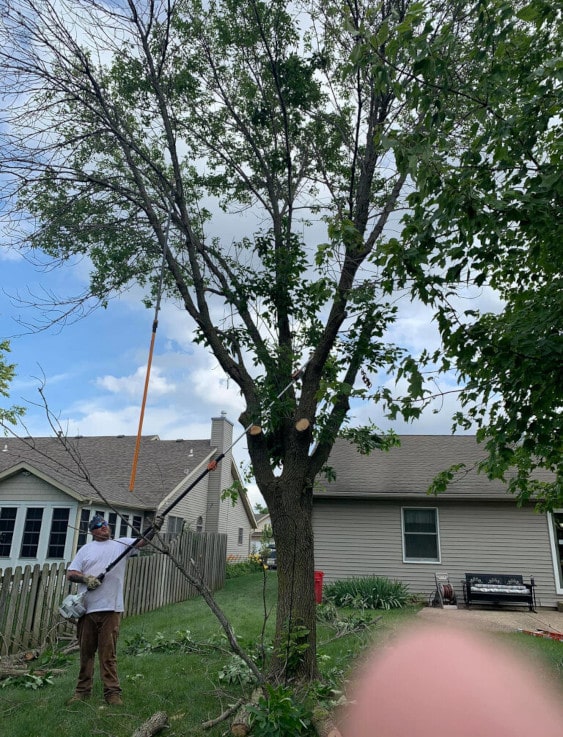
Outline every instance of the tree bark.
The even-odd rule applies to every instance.
[[[317,706],[313,711],[312,722],[319,737],[342,737],[341,733],[328,712],[324,708]]]
[[[297,479],[278,482],[266,499],[270,513],[277,554],[278,595],[275,640],[270,676],[277,678],[295,678],[299,680],[312,680],[318,676],[316,660],[316,606],[314,596],[314,557],[312,519],[312,490]]]
[[[151,737],[161,731],[168,726],[168,720],[166,712],[156,712],[142,725],[133,733],[132,737]]]
[[[237,712],[231,726],[231,734],[235,737],[246,737],[250,732],[250,714],[247,706],[257,704],[262,693],[261,689],[255,689],[252,694],[250,701],[245,703]]]

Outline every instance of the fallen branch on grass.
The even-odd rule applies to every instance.
[[[29,675],[39,676],[54,675],[59,675],[67,672],[63,669],[52,668],[45,668],[33,670],[30,670],[26,667],[20,667],[7,665],[5,666],[0,666],[0,680],[11,677],[19,677]]]
[[[313,711],[312,722],[319,737],[342,737],[340,732],[331,717],[328,711],[321,706],[317,706]]]
[[[238,711],[231,725],[231,734],[235,737],[246,737],[250,731],[250,718],[251,714],[248,710],[249,706],[257,704],[262,694],[262,690],[258,688],[253,691],[250,701],[247,701]]]
[[[168,726],[168,720],[166,712],[156,712],[142,725],[135,731],[132,737],[151,737],[161,731]]]
[[[217,717],[211,720],[206,721],[201,725],[203,729],[208,729],[224,721],[234,714],[241,706],[245,700],[241,698],[234,704]]]

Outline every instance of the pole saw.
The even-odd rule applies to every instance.
[[[223,459],[246,434],[256,435],[261,432],[261,427],[252,421],[231,444],[231,445],[212,460],[207,465],[179,496],[170,503],[158,516],[165,518],[180,501],[212,471],[216,469],[218,465]],[[58,610],[65,619],[79,618],[85,613],[84,598],[87,591],[80,594],[70,595],[65,598]],[[105,570],[96,577],[102,583],[107,574],[143,540],[151,540],[156,531],[154,525],[150,525],[132,544],[125,546],[123,552],[113,561],[109,564]],[[282,397],[303,374],[311,358],[293,373],[290,381],[278,394],[266,409],[270,409],[278,399]]]

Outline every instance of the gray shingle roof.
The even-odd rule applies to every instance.
[[[83,436],[65,438],[64,442],[68,448],[57,437],[45,437],[22,439],[9,437],[0,440],[0,479],[24,467],[51,481],[64,490],[79,496],[81,500],[89,499],[100,500],[96,490],[112,504],[149,509],[155,509],[159,502],[179,485],[183,488],[187,476],[192,472],[214,452],[209,440],[183,440],[179,441],[161,440],[156,436],[142,436],[136,472],[134,491],[128,492],[136,440],[136,436]]]
[[[315,496],[364,497],[397,498],[402,497],[424,497],[434,477],[454,464],[465,463],[469,471],[459,473],[446,492],[440,493],[440,498],[480,498],[514,500],[507,492],[502,482],[488,480],[486,476],[474,469],[475,464],[485,456],[484,448],[477,443],[475,436],[404,435],[400,437],[401,445],[393,448],[388,452],[374,451],[369,455],[361,455],[350,442],[342,439],[337,440],[327,463],[336,472],[336,480],[330,483],[324,478],[319,477],[315,489]]]

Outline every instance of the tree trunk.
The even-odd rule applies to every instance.
[[[280,479],[273,489],[268,489],[266,499],[270,513],[277,554],[278,597],[274,654],[270,675],[276,678],[310,680],[318,677],[316,658],[316,607],[314,595],[314,554],[312,520],[312,489],[302,484]]]

